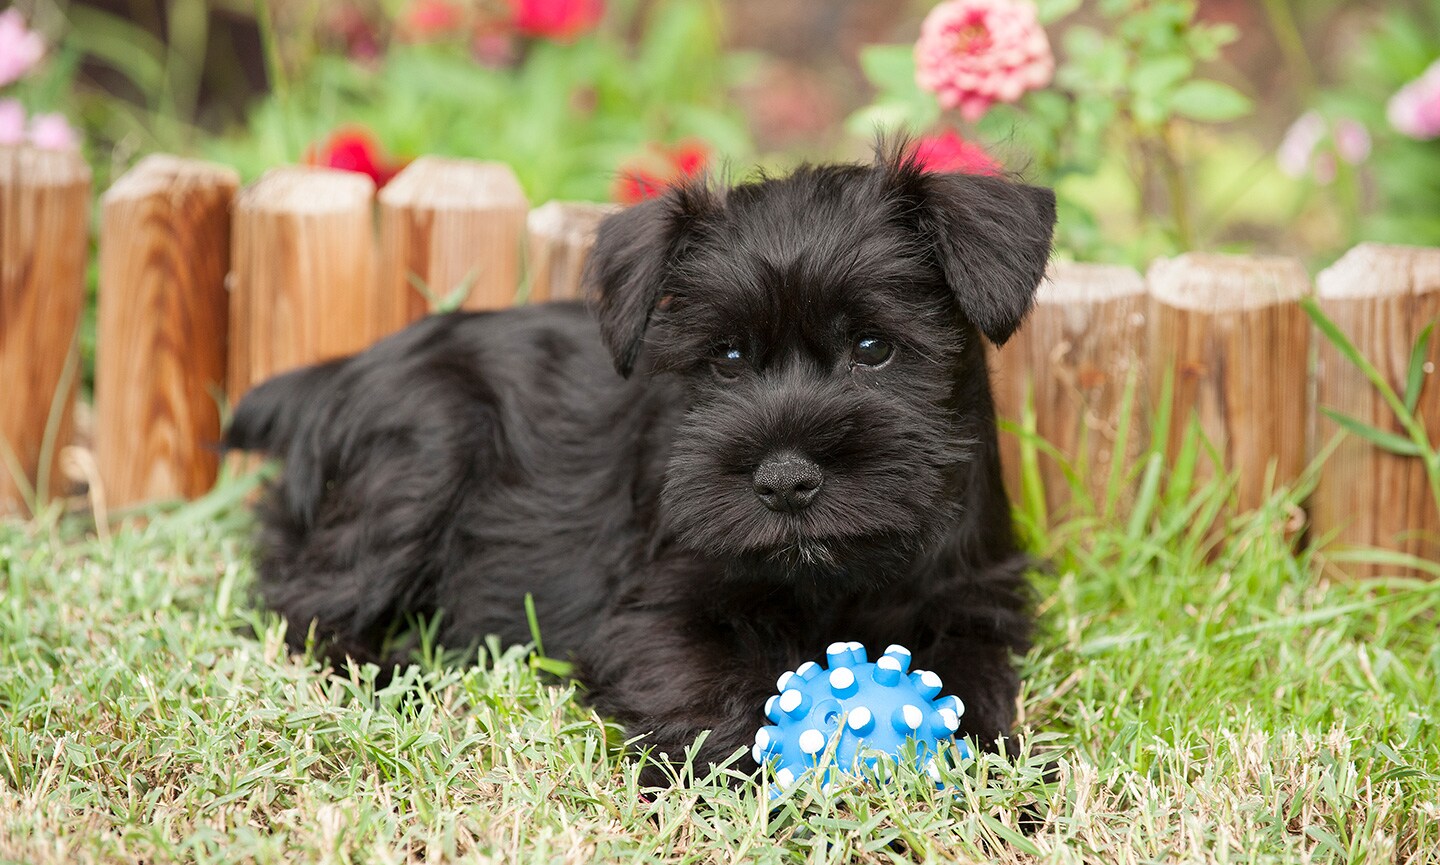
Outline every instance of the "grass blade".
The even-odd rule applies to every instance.
[[[1404,403],[1407,410],[1413,413],[1416,409],[1424,381],[1426,357],[1430,341],[1436,323],[1432,322],[1421,331],[1412,350],[1407,372],[1407,382]]]
[[[1413,441],[1400,435],[1377,428],[1328,407],[1321,407],[1321,413],[1349,432],[1387,451],[1404,456],[1420,456],[1423,452]]]

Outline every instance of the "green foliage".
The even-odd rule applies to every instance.
[[[1421,414],[1417,410],[1426,374],[1425,369],[1429,347],[1436,325],[1434,321],[1423,328],[1411,350],[1406,373],[1406,385],[1403,397],[1395,390],[1382,372],[1364,356],[1345,333],[1327,316],[1313,298],[1305,298],[1300,303],[1324,338],[1335,347],[1345,359],[1362,372],[1392,412],[1396,421],[1405,432],[1403,436],[1378,428],[1328,407],[1321,407],[1321,411],[1345,430],[1391,453],[1422,460],[1436,509],[1440,511],[1440,441],[1432,441]]]
[[[1328,113],[1354,117],[1364,122],[1374,136],[1376,157],[1367,168],[1373,177],[1377,201],[1365,209],[1360,230],[1364,239],[1423,245],[1440,245],[1440,140],[1415,141],[1393,129],[1386,116],[1386,107],[1393,94],[1440,58],[1440,0],[1422,0],[1389,8],[1376,26],[1361,34],[1348,58],[1346,72],[1335,90],[1318,95],[1317,104]]]
[[[867,78],[879,91],[873,102],[850,116],[846,122],[847,131],[860,138],[872,138],[879,132],[901,129],[914,131],[927,129],[937,122],[941,112],[934,95],[921,89],[916,82],[913,49],[911,45],[872,45],[860,49],[860,63]]]
[[[1198,22],[1194,0],[1092,0],[1087,9],[1096,25],[1075,23],[1059,28],[1056,22],[1082,8],[1079,0],[1055,0],[1037,5],[1040,17],[1064,49],[1052,86],[1025,94],[1016,105],[996,105],[975,126],[975,136],[998,147],[1032,181],[1056,187],[1060,217],[1056,244],[1063,253],[1079,258],[1128,261],[1142,266],[1155,256],[1197,247],[1220,222],[1218,213],[1203,212],[1194,190],[1194,156],[1186,149],[1196,126],[1237,120],[1252,112],[1252,101],[1229,84],[1199,76],[1203,65],[1218,59],[1221,48],[1237,37],[1233,27]],[[878,92],[875,102],[850,118],[849,131],[860,135],[875,126],[921,132],[933,125],[939,112],[933,96],[917,88],[910,46],[872,46],[861,54],[865,73]],[[1120,219],[1103,212],[1120,200]],[[1097,195],[1095,181],[1103,181],[1103,194]]]
[[[512,165],[531,199],[607,200],[617,168],[651,142],[697,137],[719,153],[746,160],[752,150],[744,124],[723,97],[742,70],[742,61],[722,53],[716,7],[700,0],[681,0],[654,6],[633,49],[615,38],[597,34],[569,44],[537,41],[526,44],[524,58],[514,68],[496,69],[478,65],[463,45],[394,45],[374,70],[337,56],[319,54],[304,71],[256,107],[245,130],[205,146],[209,156],[235,165],[249,178],[273,165],[300,160],[305,149],[342,125],[357,125],[372,132],[388,152],[404,158],[425,154],[499,160]]]

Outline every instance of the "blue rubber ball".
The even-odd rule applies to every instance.
[[[827,667],[810,661],[779,677],[776,695],[768,699],[763,710],[770,723],[758,729],[752,753],[757,763],[772,767],[776,795],[800,782],[807,772],[823,767],[825,784],[830,781],[833,767],[852,772],[863,764],[873,769],[882,754],[898,758],[906,753],[906,741],[913,741],[917,765],[939,783],[941,775],[935,759],[942,744],[953,739],[965,707],[958,697],[941,695],[942,684],[936,673],[910,669],[911,653],[900,645],[890,645],[874,663],[868,662],[865,648],[858,642],[836,642],[827,647]],[[956,741],[961,759],[970,757],[964,741]]]

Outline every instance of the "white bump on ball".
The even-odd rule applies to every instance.
[[[849,713],[847,723],[854,730],[858,732],[870,724],[872,720],[872,714],[868,708],[862,706],[854,709]]]
[[[786,689],[790,681],[795,677],[795,672],[787,671],[782,673],[778,679],[776,689],[779,692],[784,692]]]
[[[923,714],[919,707],[907,704],[903,708],[903,717],[906,724],[911,730],[918,730],[923,721]]]
[[[771,714],[775,704],[779,697],[778,695],[773,695],[767,699],[764,708],[764,712],[767,717]]]
[[[957,731],[959,724],[959,719],[955,712],[948,708],[941,708],[938,713],[946,727],[952,732]]]
[[[941,770],[936,762],[933,758],[926,763],[925,769],[928,775],[937,782],[943,781]]]
[[[848,668],[839,668],[829,673],[829,682],[832,688],[843,690],[851,688],[855,683],[855,677],[853,671]]]
[[[899,672],[902,670],[900,662],[895,658],[887,655],[882,657],[876,661],[876,666],[883,669]]]
[[[824,783],[820,787],[822,795],[829,796],[833,794],[837,788],[837,786],[834,782],[828,781]]]
[[[802,732],[798,740],[801,750],[807,754],[815,754],[824,749],[826,742],[825,736],[820,730],[811,728]]]
[[[907,657],[911,655],[910,651],[904,647],[897,644],[890,644],[885,650],[884,654],[895,654],[902,655]]]
[[[757,764],[765,764],[765,753],[758,743],[752,747],[752,757]]]
[[[795,782],[794,773],[788,768],[781,768],[775,775],[775,779],[778,785],[782,790],[791,787]]]
[[[925,686],[933,688],[940,688],[942,684],[940,677],[932,671],[922,671],[920,675],[921,681]]]
[[[803,695],[799,690],[791,689],[783,692],[779,698],[779,703],[781,710],[787,713],[794,712],[801,704],[803,700]]]
[[[847,644],[843,642],[834,642],[827,647],[827,654],[838,654],[847,650]]]
[[[818,665],[812,661],[808,661],[798,667],[796,673],[803,678],[808,678],[812,670],[818,669]]]
[[[757,731],[755,738],[755,745],[763,749],[768,748],[770,743],[770,737],[767,729],[763,727]]]
[[[864,648],[862,643],[858,641],[851,641],[846,644],[846,648],[852,651],[860,650]]]
[[[962,700],[957,696],[952,695],[950,698],[953,702],[953,707],[954,711],[957,716],[963,716],[965,710],[965,706]]]

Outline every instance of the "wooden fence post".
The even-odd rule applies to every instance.
[[[43,500],[59,487],[58,456],[71,435],[74,396],[80,373],[75,337],[84,303],[91,173],[79,154],[0,145],[0,395],[0,514],[22,509],[32,494]]]
[[[415,284],[416,279],[437,299],[448,297],[460,284],[471,285],[462,307],[477,310],[503,308],[514,303],[519,288],[521,244],[529,204],[511,168],[500,163],[421,157],[405,168],[379,193],[382,253],[381,286],[389,308],[388,328],[395,329],[426,315],[431,305]]]
[[[229,297],[224,284],[230,267],[231,206],[240,176],[230,168],[157,154],[146,158],[119,179],[102,197],[96,372],[96,456],[108,503],[120,505],[161,498],[196,497],[214,485],[219,457],[213,446],[220,437],[219,399],[225,384]]]
[[[1411,350],[1422,330],[1431,323],[1440,331],[1440,249],[1364,244],[1353,249],[1317,278],[1317,298],[1322,309],[1379,370],[1402,400],[1406,392]],[[1315,536],[1334,538],[1339,545],[1377,547],[1407,553],[1431,562],[1440,562],[1440,517],[1420,458],[1386,452],[1355,435],[1348,435],[1324,464],[1311,503]],[[1406,438],[1392,411],[1363,373],[1340,354],[1323,335],[1318,335],[1317,404]],[[1432,442],[1440,442],[1440,333],[1431,338],[1416,406]],[[1369,564],[1346,565],[1341,569],[1354,575],[1417,574],[1413,569]],[[1318,416],[1316,447],[1324,446],[1340,429],[1329,417]]]
[[[1267,495],[1267,473],[1273,464],[1275,484],[1286,484],[1297,480],[1306,463],[1307,397],[1310,324],[1297,301],[1309,293],[1309,279],[1302,265],[1295,259],[1265,256],[1229,256],[1189,253],[1173,259],[1156,260],[1149,269],[1148,280],[1153,303],[1149,336],[1151,394],[1157,400],[1167,375],[1173,384],[1173,408],[1167,440],[1170,455],[1177,453],[1191,416],[1198,416],[1201,430],[1218,451],[1224,463],[1218,468],[1203,458],[1197,472],[1201,481],[1219,468],[1237,473],[1236,500],[1241,511],[1259,506]]]
[[[599,224],[607,215],[620,211],[619,205],[552,201],[529,212],[527,220],[527,261],[529,273],[529,302],[576,299],[583,297],[582,275],[585,261],[594,243]]]
[[[266,377],[306,364],[358,351],[384,334],[388,317],[375,283],[373,207],[374,183],[363,174],[318,168],[285,167],[272,170],[236,197],[233,221],[229,395],[232,402]]]
[[[1146,445],[1144,357],[1148,296],[1141,275],[1129,267],[1056,262],[1039,289],[1034,310],[1016,336],[995,354],[998,360],[995,391],[999,415],[1018,424],[1027,399],[1033,399],[1037,434],[1065,455],[1080,474],[1093,502],[1103,506],[1119,429],[1129,423],[1123,458],[1127,463]],[[1038,459],[1049,513],[1058,513],[1071,498],[1070,484],[1060,463],[1042,452]],[[1018,495],[1020,484],[1020,442],[1015,435],[1001,433],[1001,448],[1007,483],[1012,495]],[[1135,391],[1129,418],[1121,417],[1127,385]]]

